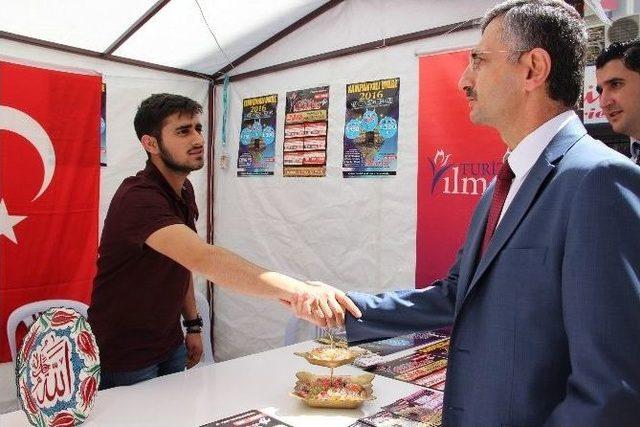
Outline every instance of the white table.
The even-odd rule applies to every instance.
[[[359,418],[378,412],[381,407],[423,388],[415,385],[376,375],[373,381],[373,389],[376,400],[365,402],[360,408],[353,410],[315,409],[306,406],[299,400],[289,395],[296,381],[295,372],[304,370],[323,375],[329,370],[308,364],[303,358],[293,355],[294,351],[307,351],[319,344],[310,341],[301,343],[154,379],[128,387],[120,387],[99,392],[92,412],[84,425],[88,427],[99,426],[110,426],[197,427],[212,421],[252,409],[258,409],[293,426],[310,427],[348,426]],[[30,426],[21,410],[0,416],[0,427]],[[351,366],[343,366],[334,371],[334,375],[363,373],[363,371]]]

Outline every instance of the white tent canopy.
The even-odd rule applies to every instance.
[[[259,0],[237,0],[233,1],[217,0],[117,0],[106,2],[76,0],[56,1],[31,0],[19,1],[5,0],[1,2],[0,31],[103,54],[206,74],[210,75],[282,30],[326,4],[328,0],[278,0],[274,2]],[[131,36],[111,52],[113,45],[124,35]],[[138,29],[136,24],[142,24]]]

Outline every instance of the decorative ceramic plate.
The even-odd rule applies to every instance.
[[[296,373],[298,380],[296,383],[292,396],[299,398],[306,404],[311,407],[328,408],[338,408],[351,409],[359,407],[364,401],[376,399],[372,393],[372,382],[374,375],[369,373],[353,376],[318,376],[305,371]]]
[[[51,308],[43,313],[29,329],[17,356],[16,369],[18,396],[24,412],[32,425],[39,427],[69,427],[81,424],[87,417],[93,405],[100,380],[100,362],[98,348],[94,336],[86,319],[73,309],[63,308]]]

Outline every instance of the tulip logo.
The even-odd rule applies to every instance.
[[[444,150],[440,149],[437,149],[434,158],[427,158],[432,169],[432,173],[433,175],[431,185],[431,194],[433,194],[436,184],[442,179],[444,174],[452,165],[447,163],[451,154],[445,154]]]

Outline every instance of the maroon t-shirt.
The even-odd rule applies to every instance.
[[[88,317],[99,347],[102,368],[114,372],[137,370],[162,361],[183,342],[180,317],[191,273],[184,267],[146,245],[145,240],[154,232],[164,227],[175,224],[184,224],[195,231],[195,221],[198,215],[193,188],[187,179],[182,189],[182,195],[178,196],[156,167],[151,162],[147,162],[146,168],[123,181],[113,198],[106,217],[100,244],[96,275]]]

